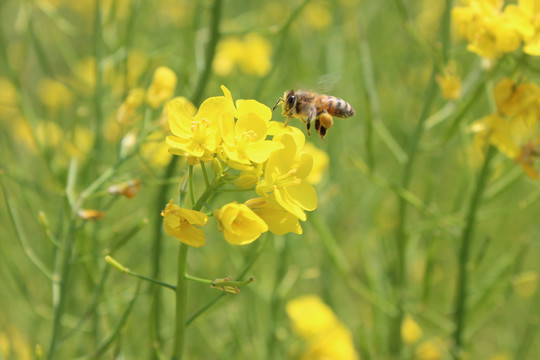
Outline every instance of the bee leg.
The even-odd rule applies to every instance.
[[[320,126],[320,120],[318,116],[315,120],[315,128],[317,132],[319,132]]]
[[[323,138],[323,141],[326,134],[327,130],[324,126],[323,126],[321,126],[318,132],[322,140]]]
[[[285,128],[288,124],[290,120],[290,116],[289,118],[288,116],[283,125]]]
[[[308,121],[306,121],[306,127],[308,136],[310,136],[310,131],[311,123],[308,119]]]

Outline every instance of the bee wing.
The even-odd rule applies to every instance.
[[[341,74],[335,73],[328,73],[322,75],[317,78],[316,84],[311,88],[316,92],[320,94],[331,94],[335,86],[341,78]]]

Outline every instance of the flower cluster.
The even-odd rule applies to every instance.
[[[457,26],[460,35],[467,39],[469,50],[485,58],[495,59],[504,53],[509,53],[515,51],[523,44],[523,51],[529,55],[540,56],[540,4],[533,0],[521,0],[516,4],[509,4],[505,6],[503,0],[465,0],[463,6],[454,8],[451,15]]]
[[[317,295],[305,295],[289,301],[286,306],[286,311],[291,321],[294,332],[307,342],[306,351],[302,354],[301,359],[329,359],[352,360],[358,358],[354,345],[351,332],[336,316],[330,307],[328,307]]]
[[[219,44],[216,56],[213,63],[213,68],[215,73],[222,76],[227,76],[232,73],[235,67],[239,67],[245,74],[257,76],[261,77],[266,75],[270,71],[271,65],[270,56],[271,58],[271,46],[269,41],[259,35],[254,33],[249,33],[244,38],[230,37],[225,39]]]
[[[471,126],[471,131],[475,133],[475,146],[481,150],[489,143],[495,146],[501,152],[518,163],[522,165],[527,175],[532,178],[536,179],[540,177],[534,167],[534,162],[540,159],[540,100],[540,87],[532,83],[517,83],[510,79],[506,78],[498,83],[493,91],[497,106],[497,111],[474,122]]]
[[[245,191],[255,190],[258,196],[243,203],[233,202],[224,205],[213,213],[218,223],[218,229],[222,232],[229,243],[239,245],[248,244],[254,241],[263,233],[267,231],[280,235],[291,232],[301,234],[302,230],[298,220],[306,221],[305,211],[314,210],[317,206],[317,196],[312,184],[313,157],[304,150],[305,136],[299,129],[271,121],[272,113],[267,106],[254,100],[240,100],[234,101],[228,89],[222,86],[223,96],[210,97],[203,102],[195,114],[187,110],[184,101],[173,99],[168,106],[169,127],[172,135],[165,137],[171,154],[187,157],[189,164],[211,162],[216,176],[214,182],[216,187],[231,185]],[[175,235],[173,231],[167,232],[183,242],[195,246],[189,240]],[[165,210],[162,215],[177,216],[178,212],[173,213]],[[320,170],[316,177],[320,180]],[[204,242],[198,241],[199,247]]]

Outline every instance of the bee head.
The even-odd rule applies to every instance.
[[[282,110],[283,115],[288,116],[293,114],[290,113],[294,112],[294,110],[296,102],[295,94],[293,90],[289,90],[284,93],[283,97],[278,99],[272,110],[273,111],[281,104],[283,103],[283,112]]]
[[[293,115],[296,103],[296,97],[294,91],[295,90],[290,90],[286,92],[285,92],[284,96],[283,101],[285,104],[283,106],[283,114],[289,116]]]

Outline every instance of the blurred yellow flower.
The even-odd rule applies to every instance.
[[[268,230],[267,224],[246,205],[233,202],[223,206],[221,209],[213,211],[218,223],[219,231],[223,232],[226,240],[228,242],[235,245],[243,245],[248,244],[256,240],[260,235]]]
[[[263,219],[268,226],[268,230],[274,234],[279,235],[283,235],[290,232],[298,234],[302,234],[302,230],[297,217],[283,209],[275,200],[274,196],[271,195],[265,198],[262,197],[248,200],[245,203],[253,212]]]
[[[257,193],[261,196],[267,196],[273,193],[280,206],[303,221],[307,220],[304,210],[311,211],[317,207],[317,195],[312,185],[306,180],[313,166],[313,158],[308,154],[301,151],[293,136],[286,134],[279,137],[279,142],[283,143],[283,148],[272,153],[264,169],[264,179],[261,179],[256,188]]]
[[[329,156],[325,151],[321,150],[315,146],[311,142],[307,142],[302,150],[313,157],[313,167],[310,173],[306,179],[308,182],[314,185],[318,184],[321,180],[324,174],[327,170],[329,165]]]
[[[267,130],[268,123],[272,115],[270,108],[254,100],[236,100],[236,112],[224,114],[221,119],[220,125],[223,141],[222,146],[223,150],[223,154],[227,162],[231,167],[242,170],[248,169],[254,164],[260,164],[264,162],[269,158],[271,153],[284,147],[281,143],[266,140]],[[230,93],[223,85],[222,87],[226,98],[231,101],[231,106],[234,107]]]
[[[539,277],[537,272],[533,271],[528,271],[518,274],[513,280],[513,284],[514,290],[518,296],[524,298],[528,298],[535,294],[538,288]]]
[[[310,341],[307,348],[300,358],[302,360],[354,360],[358,359],[358,355],[355,349],[351,331],[341,324],[338,324],[320,336]]]
[[[75,66],[74,72],[77,79],[77,81],[74,86],[78,90],[82,92],[87,94],[91,94],[94,90],[96,82],[96,61],[94,57],[87,57],[80,60]]]
[[[309,339],[330,329],[336,326],[339,322],[332,309],[323,302],[319,296],[310,294],[298,297],[290,301],[286,305],[286,312],[292,323],[292,326],[295,333],[305,339]]]
[[[493,114],[484,117],[471,124],[470,129],[475,135],[474,140],[475,147],[481,151],[485,149],[488,143],[496,146],[498,150],[522,165],[528,176],[534,179],[538,176],[533,166],[537,158],[538,144],[540,137],[540,103],[538,99],[540,95],[540,87],[530,83],[516,84],[512,79],[503,79],[495,86],[494,93],[498,111]]]
[[[0,78],[0,121],[4,121],[10,119],[18,113],[18,98],[17,91],[14,85],[8,80],[4,78]]]
[[[424,342],[417,347],[415,351],[415,360],[439,360],[443,359],[442,354],[440,341],[433,340],[429,340]]]
[[[265,75],[270,71],[271,63],[270,59],[272,50],[269,41],[255,33],[249,33],[242,39],[235,37],[230,37],[223,40],[218,46],[217,52],[213,64],[213,68],[215,73],[221,76],[229,76],[237,65],[245,74],[252,75],[261,77]]]
[[[407,314],[403,320],[401,327],[401,336],[405,343],[409,344],[413,344],[417,342],[422,336],[422,330],[416,321],[412,317],[411,315]]]
[[[177,81],[177,77],[173,70],[165,66],[161,66],[156,69],[153,75],[152,82],[147,91],[146,98],[147,103],[153,108],[155,109],[159,107],[167,100],[173,97],[176,87]]]
[[[530,178],[534,180],[540,179],[540,176],[538,172],[535,167],[535,163],[537,163],[540,159],[540,138],[538,138],[526,144],[522,147],[520,152],[515,159],[516,163],[521,165],[526,175]]]
[[[503,1],[468,0],[461,7],[455,7],[452,12],[452,17],[457,26],[460,35],[469,41],[468,49],[484,57],[492,59],[499,57],[503,53],[508,53],[516,50],[524,43],[524,52],[530,55],[540,55],[539,41],[540,37],[540,23],[538,19],[540,12],[539,6],[529,1],[520,1],[516,4],[509,4],[505,6]]]
[[[166,166],[170,162],[172,155],[169,151],[169,148],[166,142],[162,141],[166,137],[166,133],[162,131],[155,131],[146,138],[145,142],[141,145],[140,150],[141,155],[150,166],[157,168],[162,168]]]
[[[206,238],[203,231],[195,226],[204,226],[208,220],[208,216],[200,212],[188,209],[181,208],[173,203],[173,200],[170,200],[165,209],[160,213],[164,218],[164,226],[167,234],[176,238],[187,245],[197,248],[203,246],[206,242]]]
[[[461,94],[461,81],[460,77],[456,73],[455,64],[451,63],[444,70],[442,75],[440,74],[436,75],[436,80],[440,87],[443,98],[449,100],[454,100],[459,98]]]
[[[490,357],[489,358],[488,360],[513,360],[513,358],[509,353],[505,352],[499,352]]]
[[[35,131],[36,138],[41,147],[51,148],[52,149],[57,148],[61,144],[64,139],[64,133],[58,124],[54,122],[50,121],[40,121],[37,125]]]
[[[3,327],[3,330],[0,334],[0,359],[6,359],[29,360],[35,358],[30,343],[28,343],[19,329],[12,327]]]
[[[183,101],[179,100],[173,100],[168,105],[168,109],[169,127],[172,133],[172,136],[167,136],[166,140],[169,147],[169,152],[176,155],[183,156],[190,156],[206,160],[212,160],[217,148],[221,142],[220,121],[223,116],[229,116],[235,112],[232,102],[224,96],[219,96],[206,99],[201,105],[197,113],[194,117],[189,115]]]
[[[55,110],[68,107],[72,105],[74,100],[74,96],[71,90],[65,85],[60,82],[53,80],[49,78],[42,78],[38,84],[38,96],[41,102],[51,110]]]
[[[319,1],[315,2],[311,1],[306,7],[303,12],[303,18],[306,24],[313,29],[319,30],[323,30],[329,27],[332,21],[332,12],[331,4],[325,1]]]
[[[306,295],[295,298],[286,304],[286,311],[291,321],[294,332],[308,342],[306,350],[300,358],[304,360],[313,359],[323,360],[325,359],[348,360],[353,360],[358,358],[350,331],[342,324],[331,309],[317,295]]]
[[[64,144],[63,150],[66,155],[70,157],[75,157],[81,160],[86,159],[90,153],[93,147],[94,141],[94,133],[89,129],[85,127],[81,126],[77,126],[73,131],[71,139]]]
[[[145,93],[144,89],[140,88],[131,89],[127,97],[121,105],[116,114],[116,121],[121,125],[126,125],[134,123],[137,119],[136,114],[136,110],[143,102],[145,97]]]

